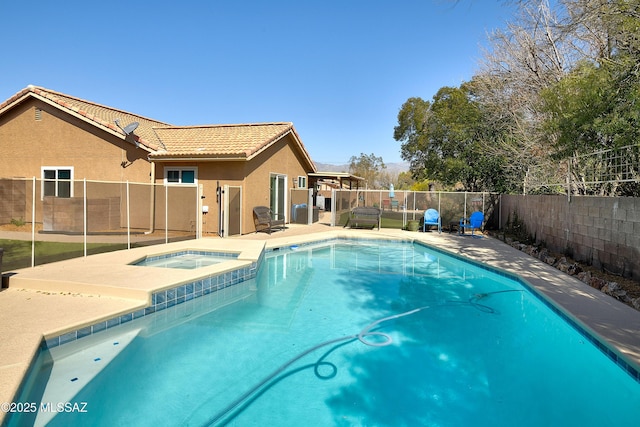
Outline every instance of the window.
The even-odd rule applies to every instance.
[[[302,189],[307,188],[307,177],[305,176],[298,176],[297,187]]]
[[[197,172],[196,168],[165,168],[165,183],[170,184],[186,184],[184,185],[196,184],[197,178]]]
[[[42,196],[51,196],[65,198],[73,197],[73,188],[72,184],[73,176],[73,167],[42,167]]]

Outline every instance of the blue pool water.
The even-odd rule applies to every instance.
[[[349,426],[635,426],[640,405],[640,384],[515,280],[415,244],[341,241],[272,252],[265,257],[256,278],[46,352],[40,357],[39,377],[34,377],[21,401],[86,403],[86,413],[40,414],[35,424],[112,426],[116,425]],[[9,425],[28,425],[34,419],[12,417]]]
[[[147,257],[133,264],[137,266],[185,269],[195,269],[216,264],[237,258],[237,254],[202,251],[182,251],[173,253]]]

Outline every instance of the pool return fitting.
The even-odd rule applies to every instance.
[[[201,426],[225,425],[234,418],[272,386],[281,380],[300,371],[313,367],[315,376],[324,380],[334,378],[337,374],[337,368],[334,364],[324,361],[333,351],[352,342],[359,341],[367,346],[376,347],[384,347],[392,344],[393,340],[390,334],[372,330],[385,322],[416,314],[426,309],[448,305],[465,306],[470,306],[488,314],[495,314],[496,310],[489,306],[477,302],[496,294],[514,292],[525,292],[521,290],[512,289],[474,294],[466,301],[448,300],[442,303],[431,305],[427,305],[404,312],[375,320],[363,328],[359,333],[326,341],[316,345],[300,353],[282,365],[203,424]],[[309,354],[321,348],[332,344],[336,344],[319,358],[315,363],[306,365],[284,374],[279,378],[275,378],[297,361]],[[320,374],[319,366],[330,366],[332,370],[329,374]],[[367,337],[381,337],[381,340],[371,340]]]

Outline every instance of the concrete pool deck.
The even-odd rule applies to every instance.
[[[271,235],[259,233],[225,239],[209,238],[151,246],[69,260],[16,271],[10,280],[10,288],[0,291],[0,402],[12,402],[23,378],[39,348],[43,337],[48,338],[88,325],[141,309],[148,305],[153,291],[183,283],[203,275],[236,269],[256,261],[264,249],[342,237],[405,239],[418,240],[442,250],[517,274],[567,314],[578,320],[589,330],[601,337],[631,364],[640,371],[640,313],[574,278],[495,239],[487,237],[480,239],[434,232],[424,233],[389,229],[375,230],[349,230],[320,223],[309,226],[290,225],[285,231],[275,232]],[[195,270],[184,270],[134,266],[128,264],[146,256],[187,249],[202,249],[239,253],[238,259]],[[0,423],[5,414],[0,411]]]

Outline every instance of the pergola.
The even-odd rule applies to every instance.
[[[336,189],[358,189],[361,187],[361,183],[365,183],[365,178],[360,177],[344,172],[313,172],[308,174],[310,183],[316,189],[315,185],[324,184]]]

